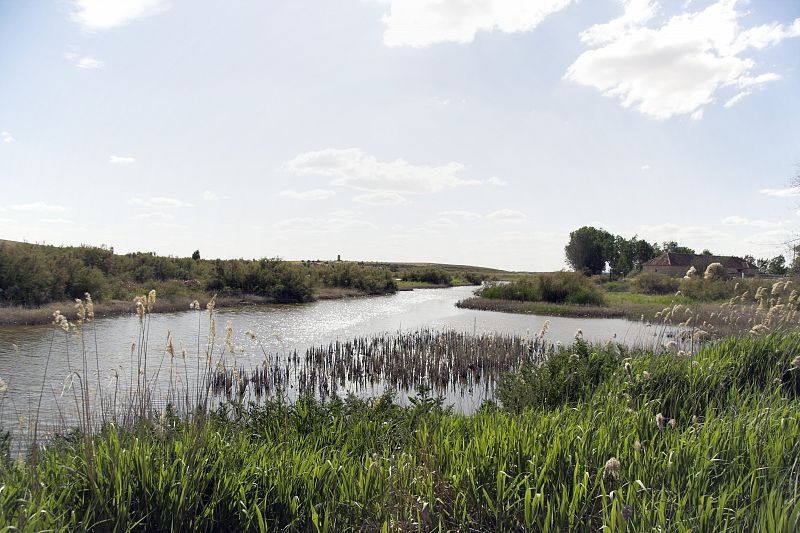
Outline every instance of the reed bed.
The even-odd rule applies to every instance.
[[[451,331],[422,330],[357,338],[349,341],[336,341],[327,345],[309,348],[302,357],[296,352],[288,354],[266,354],[262,364],[249,370],[243,366],[234,369],[219,365],[211,377],[214,394],[237,398],[250,394],[258,398],[280,394],[292,387],[298,395],[314,395],[320,398],[328,398],[343,393],[372,393],[386,389],[406,393],[424,387],[438,394],[468,395],[479,389],[489,396],[500,376],[518,368],[523,364],[542,361],[553,347],[541,336],[530,339],[509,335],[490,334],[472,335]]]

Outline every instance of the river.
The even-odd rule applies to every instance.
[[[244,367],[258,366],[265,357],[244,332],[251,331],[259,338],[266,352],[279,354],[302,353],[309,347],[394,332],[425,329],[514,334],[525,336],[537,335],[545,322],[549,320],[548,340],[570,344],[579,328],[586,339],[594,341],[614,340],[630,344],[645,344],[653,342],[654,331],[642,324],[619,319],[556,318],[459,309],[453,304],[472,294],[473,287],[406,291],[387,296],[319,301],[301,305],[278,305],[217,309],[218,342],[222,343],[226,324],[230,322],[238,352],[236,361]],[[0,328],[0,377],[7,383],[7,391],[0,396],[0,416],[4,427],[29,427],[31,418],[36,412],[48,353],[51,353],[39,419],[52,427],[71,419],[70,406],[75,407],[69,379],[70,368],[80,370],[80,353],[84,348],[89,354],[89,370],[95,376],[97,367],[107,391],[115,384],[122,390],[131,382],[132,344],[138,342],[140,326],[138,317],[133,312],[129,315],[98,319],[83,326],[83,335],[66,334],[52,326],[39,326]],[[177,372],[191,384],[194,366],[207,340],[209,324],[206,311],[151,314],[148,348],[150,364],[149,377],[161,364],[160,379],[166,379],[169,356],[165,356],[167,333],[171,332],[177,358],[186,349],[189,372]],[[474,405],[482,398],[473,398]]]

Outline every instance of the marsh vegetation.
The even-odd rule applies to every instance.
[[[227,325],[217,338],[214,301],[196,311],[204,329],[195,359],[166,341],[167,365],[155,365],[158,354],[131,353],[140,370],[129,390],[97,388],[91,344],[92,301],[87,298],[76,304],[77,319],[56,315],[53,338],[80,342],[74,377],[64,396],[81,414],[77,427],[42,440],[32,420],[32,440],[16,459],[8,455],[1,465],[0,522],[21,530],[64,529],[126,530],[141,529],[332,531],[573,530],[796,530],[800,513],[797,485],[800,450],[800,339],[795,333],[755,334],[714,342],[704,337],[684,350],[667,337],[661,346],[637,349],[613,342],[591,344],[578,331],[571,346],[549,343],[546,328],[530,337],[421,332],[391,337],[365,338],[313,349],[278,366],[266,355],[260,373],[274,385],[256,400],[245,400],[249,383],[237,357],[237,337]],[[468,384],[486,384],[491,375],[493,395],[474,415],[460,414],[447,406],[441,392]],[[293,400],[278,377],[302,360],[319,375]],[[155,403],[154,373],[168,370],[171,396],[166,406]],[[358,383],[362,389],[384,380],[381,390],[363,398],[319,384]],[[155,294],[136,298],[142,337],[147,336]],[[192,371],[202,376],[209,388],[186,389],[178,377]],[[215,393],[214,381],[231,379]],[[248,342],[261,342],[253,332],[245,333]]]

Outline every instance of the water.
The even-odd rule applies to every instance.
[[[472,294],[472,287],[407,291],[387,296],[321,301],[300,305],[258,306],[217,310],[218,343],[222,344],[225,324],[230,321],[237,350],[237,363],[247,368],[259,366],[264,359],[263,351],[244,334],[251,329],[261,341],[265,352],[285,357],[295,351],[302,355],[307,348],[360,337],[423,329],[450,330],[480,334],[485,332],[534,336],[549,321],[548,340],[570,344],[579,328],[587,340],[645,344],[653,342],[655,328],[620,319],[556,318],[459,309],[453,304]],[[132,315],[100,319],[84,327],[83,337],[68,335],[52,326],[0,328],[0,374],[9,388],[0,398],[0,418],[5,429],[28,428],[36,412],[48,351],[52,350],[39,417],[45,425],[56,426],[74,422],[75,401],[69,386],[70,369],[81,370],[80,354],[84,346],[89,354],[89,372],[96,377],[98,367],[105,392],[117,389],[122,393],[136,377],[129,372],[137,366],[131,345],[139,342],[140,320]],[[198,343],[203,354],[208,334],[207,312],[188,311],[151,315],[148,348],[148,378],[158,375],[157,381],[163,385],[169,381],[170,358],[165,351],[167,332],[171,332],[178,360],[183,349],[187,351],[186,372],[181,359],[174,379],[192,385],[198,360]],[[461,408],[471,411],[485,396],[485,392],[469,399]],[[95,363],[95,345],[99,358]]]

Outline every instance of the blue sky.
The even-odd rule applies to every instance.
[[[204,257],[332,258],[450,262],[529,270],[561,269],[568,232],[586,224],[653,241],[671,240],[721,253],[769,256],[786,251],[783,243],[798,232],[800,192],[790,181],[800,167],[800,2],[785,0],[733,1],[575,0],[373,0],[238,2],[140,0],[0,1],[0,238],[64,244],[107,244],[122,252],[144,250],[184,256],[199,248]]]

